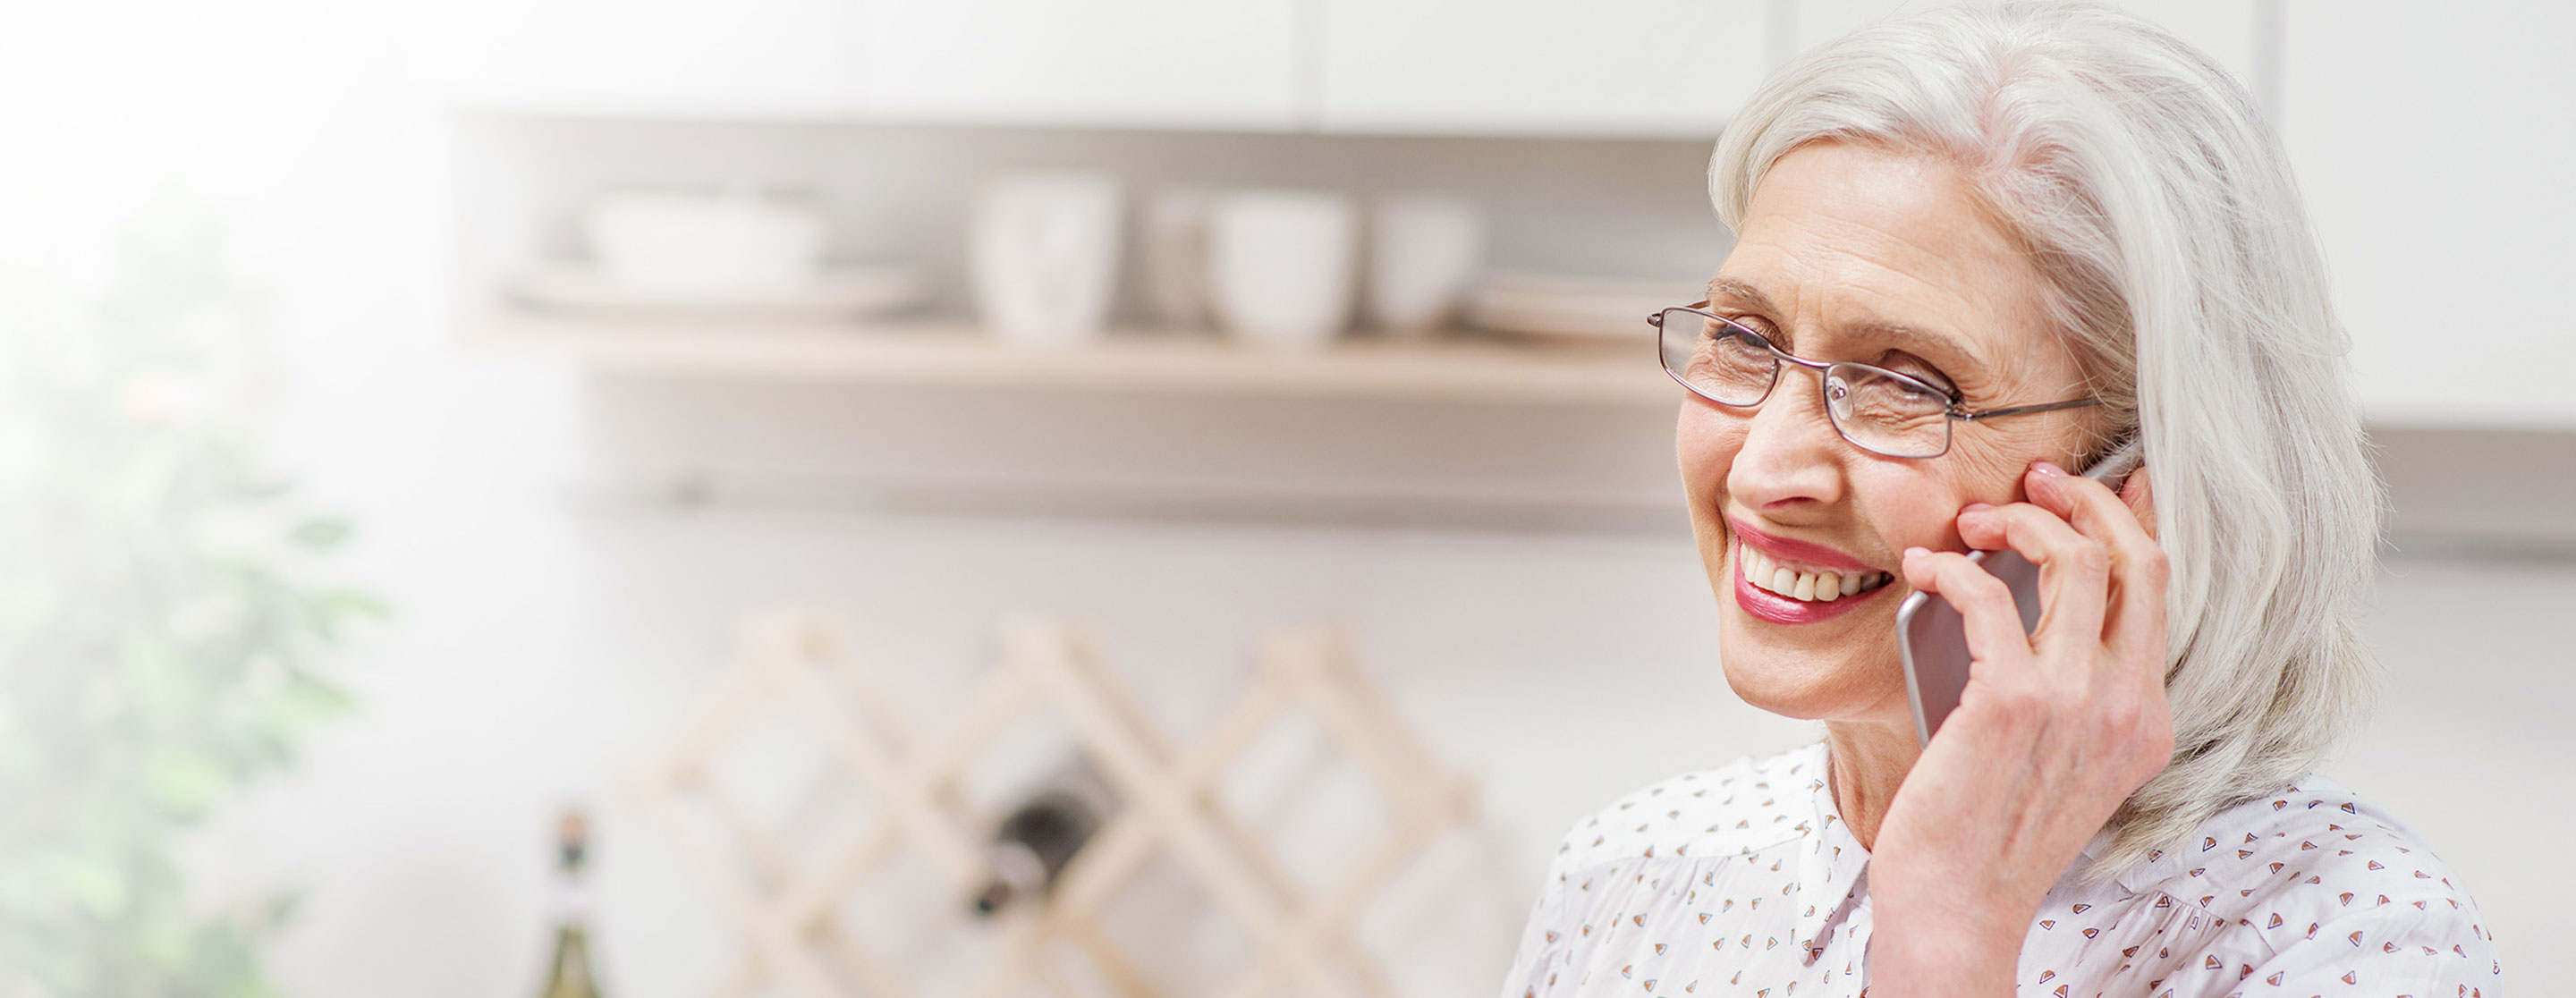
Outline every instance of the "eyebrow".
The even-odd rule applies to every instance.
[[[1842,327],[1847,331],[1889,341],[1928,357],[1953,358],[1967,366],[1977,381],[1991,381],[1994,373],[1954,337],[1901,324],[1866,319]],[[1706,287],[1707,300],[1714,302],[1723,297],[1739,301],[1753,310],[1775,316],[1781,311],[1763,292],[1751,285],[1731,277],[1717,276]]]

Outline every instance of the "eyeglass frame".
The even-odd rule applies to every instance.
[[[1975,422],[1988,419],[2098,405],[2103,401],[2097,396],[2041,404],[1974,411],[1963,408],[1960,392],[1954,387],[1936,384],[1919,377],[1861,362],[1809,360],[1787,353],[1761,333],[1731,319],[1706,311],[1707,299],[1689,306],[1666,307],[1648,315],[1647,322],[1657,330],[1658,365],[1678,384],[1701,399],[1733,409],[1755,409],[1777,390],[1781,361],[1817,372],[1822,392],[1835,367],[1850,367],[1918,386],[1946,400],[1943,449],[1924,455],[1891,454],[1861,443],[1846,432],[1827,404],[1828,421],[1844,441],[1871,454],[1906,460],[1926,460],[1946,455],[1955,437],[1948,424],[1957,421]],[[1758,343],[1775,358],[1772,375],[1763,393],[1748,403],[1736,403],[1719,399],[1691,383],[1672,367],[1663,350],[1664,317],[1671,311],[1687,311],[1730,328]]]

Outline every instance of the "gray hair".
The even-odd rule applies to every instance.
[[[2111,819],[2112,843],[2081,875],[2105,878],[2171,846],[2221,809],[2279,789],[2315,768],[2336,740],[2365,715],[2378,671],[2359,629],[2375,570],[2383,497],[2347,380],[2347,341],[2330,308],[2325,270],[2280,146],[2244,88],[2204,54],[2136,17],[2100,3],[2011,3],[1937,8],[1855,31],[1800,58],[1771,79],[1727,127],[1711,162],[1711,195],[1725,224],[1739,232],[1757,183],[1778,158],[1808,142],[1840,139],[1942,157],[1964,169],[1981,200],[2031,252],[2051,286],[2051,315],[2118,424],[2144,434],[2159,541],[2169,560],[2167,685],[2175,727],[2175,754]]]

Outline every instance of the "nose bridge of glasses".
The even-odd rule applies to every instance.
[[[1770,349],[1775,361],[1770,384],[1762,399],[1756,401],[1747,417],[1754,427],[1765,426],[1766,413],[1773,424],[1782,419],[1813,424],[1812,429],[1821,429],[1828,437],[1848,435],[1831,409],[1831,363],[1812,361],[1789,355],[1775,348]],[[1783,380],[1808,381],[1804,378],[1783,379],[1782,374],[1785,367],[1803,368],[1812,373],[1816,390],[1813,394],[1792,390],[1793,401],[1785,405],[1781,397]]]
[[[1826,487],[1820,478],[1853,444],[1827,410],[1820,391],[1814,395],[1792,389],[1788,394],[1807,397],[1797,400],[1781,399],[1781,381],[1805,379],[1777,379],[1765,402],[1748,410],[1739,410],[1742,421],[1736,463],[1739,470],[1750,469],[1774,487],[1787,487],[1791,482],[1802,483],[1801,489]]]
[[[1874,426],[1855,409],[1847,396],[1837,405],[1837,392],[1850,393],[1873,380],[1874,367],[1852,363],[1814,360],[1796,357],[1767,344],[1774,359],[1771,387],[1749,416],[1755,426],[1762,426],[1762,410],[1779,410],[1778,398],[1781,367],[1789,365],[1812,372],[1817,388],[1812,404],[1803,402],[1790,407],[1802,410],[1786,418],[1824,423],[1828,433],[1862,450],[1892,456],[1920,457],[1947,451],[1948,419],[1941,420],[1940,443],[1936,448],[1926,441],[1920,446],[1889,449],[1895,445],[1884,439],[1883,427]],[[1923,454],[1906,453],[1915,450],[1929,451]]]
[[[1802,368],[1813,374],[1818,390],[1816,401],[1825,414],[1830,415],[1832,390],[1835,381],[1834,370],[1839,364],[1832,362],[1818,361],[1801,358],[1788,354],[1775,347],[1770,347],[1774,360],[1773,384],[1769,395],[1776,396],[1779,390],[1780,371],[1783,366]]]

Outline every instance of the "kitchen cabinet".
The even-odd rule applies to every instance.
[[[1575,6],[1544,0],[1311,0],[1321,6],[1318,125],[1336,131],[1606,134],[1710,138],[1759,83],[1766,68],[1763,0],[1607,0]]]
[[[1307,0],[1081,0],[877,0],[868,7],[862,62],[863,111],[880,117],[1013,124],[1285,129],[1298,124],[1300,57]]]
[[[438,6],[436,16],[424,19],[425,76],[446,103],[485,111],[685,117],[821,117],[848,113],[852,106],[859,4],[852,0],[568,0],[464,0]]]
[[[2207,53],[2242,81],[2254,81],[2264,66],[2257,5],[2260,0],[2121,0],[2117,5],[2167,29]],[[1795,50],[1801,52],[1868,23],[1901,11],[1923,8],[1923,0],[1798,0],[1776,6],[1794,11]]]
[[[1767,75],[1787,58],[1878,19],[1925,6],[1922,0],[1606,0],[1575,11],[1547,0],[1310,0],[1322,6],[1318,124],[1327,130],[1713,136]],[[2262,64],[2255,0],[2130,0],[2125,6],[2208,52],[2241,79],[2254,80]]]
[[[2360,397],[2373,419],[2414,424],[2576,428],[2576,398],[2563,373],[2576,368],[2576,319],[2559,294],[2576,265],[2568,237],[2576,221],[2576,189],[2566,182],[2567,163],[2576,162],[2576,66],[2561,50],[2576,27],[2576,6],[2468,3],[2434,8],[2392,0],[2287,0],[2284,13],[2282,134],[2326,255],[2339,315],[2352,337]]]
[[[1710,137],[1784,58],[1875,19],[1920,5],[1899,0],[1597,0],[1578,9],[1547,0],[740,0],[462,0],[432,18],[431,75],[452,102],[488,110],[660,117],[845,117],[996,124],[1407,133]],[[2174,30],[2250,80],[2261,64],[2255,0],[2132,0],[2126,5]]]

